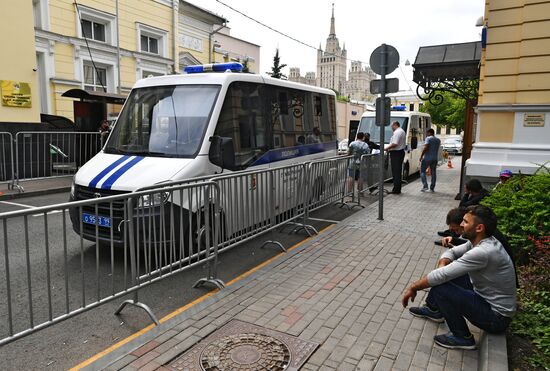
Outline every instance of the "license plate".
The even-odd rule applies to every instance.
[[[101,227],[111,227],[111,218],[92,214],[83,213],[82,216],[82,221],[87,224],[97,225]]]

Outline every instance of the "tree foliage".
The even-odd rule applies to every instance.
[[[279,51],[277,47],[273,60],[273,65],[270,72],[267,74],[274,78],[281,79],[287,79],[287,76],[282,73],[282,69],[288,65],[284,64],[280,64],[280,60]]]
[[[434,123],[439,126],[446,126],[462,130],[464,128],[465,116],[466,100],[449,92],[442,92],[443,100],[441,104],[435,105],[428,101],[419,109],[423,112],[429,113]]]

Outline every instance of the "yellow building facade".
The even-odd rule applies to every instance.
[[[550,1],[532,0],[486,0],[485,6],[484,23],[486,30],[486,46],[482,52],[478,106],[478,122],[476,128],[476,139],[471,156],[467,163],[466,174],[470,177],[497,177],[500,170],[504,169],[531,174],[542,164],[550,160]]]
[[[187,2],[179,0],[5,0],[0,2],[0,9],[3,19],[0,23],[0,40],[3,46],[4,56],[13,56],[0,59],[0,80],[5,81],[7,95],[16,87],[22,86],[31,92],[32,105],[13,107],[0,104],[0,122],[41,123],[40,113],[67,117],[80,125],[84,116],[91,115],[87,124],[88,129],[99,123],[98,118],[116,118],[120,105],[108,104],[106,112],[98,112],[98,105],[89,108],[76,106],[74,98],[63,97],[64,93],[72,89],[126,96],[136,81],[142,78],[173,73],[180,73],[185,65],[224,61],[224,54],[216,40],[218,33],[227,22],[224,18]],[[250,43],[243,42],[241,55],[245,55]],[[259,63],[259,46],[257,46],[258,58],[253,62]],[[240,45],[233,46],[238,54]],[[17,40],[12,39],[17,33]]]
[[[23,122],[40,122],[40,104],[38,80],[35,62],[35,54],[32,5],[31,1],[9,0],[3,0],[0,4],[2,19],[0,23],[0,34],[5,40],[2,44],[2,58],[0,58],[0,100],[0,122],[18,123]]]

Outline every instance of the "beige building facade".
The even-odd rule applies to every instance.
[[[180,66],[248,58],[249,69],[256,72],[259,61],[259,46],[231,37],[228,29],[224,30],[226,19],[206,10],[181,0],[80,0],[76,2],[64,0],[6,0],[0,2],[0,10],[4,16],[0,26],[0,36],[6,57],[0,59],[0,80],[5,81],[5,96],[16,89],[30,90],[31,103],[21,107],[0,105],[0,122],[41,123],[40,113],[63,116],[80,124],[80,118],[89,116],[87,126],[99,123],[98,117],[113,118],[117,116],[121,106],[109,103],[105,112],[97,113],[97,105],[89,110],[76,108],[75,99],[62,96],[69,90],[74,89],[126,96],[137,80],[147,77],[181,72]],[[217,35],[224,41],[226,50],[215,39]],[[17,32],[17,43],[12,39]]]
[[[486,45],[482,52],[479,96],[477,109],[478,115],[474,144],[471,157],[467,162],[466,174],[470,177],[497,177],[500,170],[507,169],[528,174],[532,173],[542,164],[550,161],[550,1],[516,0],[499,1],[495,0],[486,0],[484,19],[486,31]]]
[[[31,1],[9,0],[3,0],[0,5],[2,20],[0,24],[0,34],[5,38],[2,47],[3,54],[0,60],[0,122],[18,123],[23,122],[40,122],[40,112],[41,106],[38,75],[36,68],[35,56],[34,23]]]
[[[344,95],[353,100],[373,102],[375,100],[375,96],[370,93],[370,82],[376,78],[376,74],[368,66],[364,66],[362,62],[358,61],[352,61],[348,76],[343,93]]]
[[[301,75],[300,68],[296,67],[291,67],[289,70],[288,80],[291,81],[305,84],[309,85],[316,86],[317,81],[316,83],[315,73],[313,72],[307,72],[304,77]]]

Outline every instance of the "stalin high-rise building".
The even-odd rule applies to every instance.
[[[328,39],[327,37],[325,51],[322,50],[320,44],[317,54],[317,85],[326,88],[335,90],[342,94],[345,88],[346,80],[346,64],[347,52],[344,45],[341,49],[335,30],[334,4],[333,3],[330,31]]]

